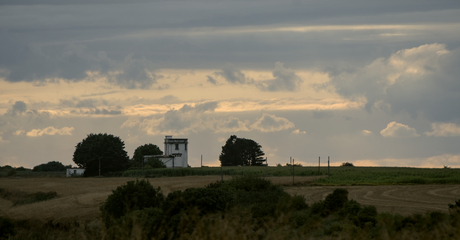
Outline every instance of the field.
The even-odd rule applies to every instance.
[[[59,197],[51,200],[27,205],[13,206],[12,202],[0,198],[0,210],[1,214],[17,219],[24,219],[33,218],[45,220],[88,220],[96,218],[99,214],[99,206],[116,187],[137,178],[118,177],[120,178],[0,178],[0,188],[15,190],[31,193],[41,191],[45,192],[56,191]],[[364,205],[375,205],[380,212],[398,213],[404,215],[429,211],[440,211],[447,212],[447,203],[453,203],[460,198],[460,185],[428,185],[391,185],[369,186],[341,186],[350,192],[349,197]],[[296,176],[296,181],[304,184],[297,186],[291,186],[293,177],[270,177],[266,178],[277,184],[282,185],[289,194],[304,195],[309,204],[323,199],[337,187],[333,186],[305,186],[322,179],[321,175],[306,177]],[[169,177],[148,179],[154,187],[160,186],[165,194],[175,190],[181,190],[193,187],[202,187],[210,183],[220,180],[220,176],[189,176],[185,177]],[[228,179],[232,176],[224,176],[224,179]]]
[[[282,167],[216,167],[169,169],[135,169],[113,174],[109,177],[85,177],[65,178],[62,172],[44,172],[18,171],[14,176],[0,177],[0,229],[9,221],[16,226],[16,233],[12,240],[21,239],[150,239],[163,231],[168,232],[162,239],[168,239],[175,234],[182,239],[209,239],[226,237],[230,239],[285,239],[425,239],[460,239],[460,169],[433,169],[370,167],[335,167],[327,168],[288,166]],[[178,196],[174,191],[202,187],[220,180],[222,172],[224,180],[236,179],[213,185],[205,195],[198,189],[187,191],[188,197],[193,204],[208,203],[202,206],[223,206],[216,203],[221,195],[228,202],[242,204],[246,201],[258,203],[249,208],[238,205],[227,211],[201,215],[199,211],[181,211],[181,217],[171,213],[168,207],[189,206],[176,201],[164,201],[159,208],[134,211],[109,228],[100,210],[101,205],[114,190],[130,181],[146,177],[153,187],[160,187],[165,195]],[[273,189],[257,191],[260,177],[282,187],[281,192]],[[338,203],[329,204],[331,200],[340,202],[340,192],[347,192],[348,201],[339,212],[331,212]],[[258,186],[246,193],[219,186],[233,186],[237,181],[243,189],[249,186]],[[192,196],[206,198],[199,201]],[[130,201],[138,197],[126,197]],[[337,192],[336,198],[329,197]],[[305,201],[310,207],[305,208]],[[228,201],[229,196],[235,200]]]
[[[285,167],[249,167],[223,167],[223,170],[219,167],[187,168],[165,169],[133,170],[129,170],[122,173],[123,177],[150,177],[196,176],[221,175],[236,176],[246,174],[251,174],[266,177],[271,177],[292,176],[294,172],[294,176],[326,176],[329,172],[329,177],[316,180],[314,184],[323,185],[380,185],[403,184],[460,184],[460,169],[455,169],[445,168],[441,169],[397,167],[331,167],[328,172],[328,167]]]

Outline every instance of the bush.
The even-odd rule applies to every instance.
[[[305,196],[301,195],[295,195],[290,198],[289,209],[298,211],[307,209],[308,208],[308,204],[306,202]]]
[[[233,206],[234,202],[233,195],[229,192],[221,189],[215,188],[189,188],[184,191],[176,191],[169,194],[166,198],[167,205],[163,208],[168,215],[172,214],[176,214],[183,211],[196,207],[200,212],[200,214],[204,214],[211,213],[219,211],[224,211],[228,207]]]
[[[110,228],[110,226],[124,216],[135,210],[140,210],[146,208],[157,207],[161,207],[164,200],[164,196],[159,187],[156,189],[146,180],[137,181],[130,181],[125,185],[120,186],[109,195],[106,201],[102,204],[100,208],[103,220],[106,228]]]
[[[17,171],[13,168],[9,170],[7,174],[8,177],[11,177],[16,175],[17,173]]]
[[[157,158],[149,158],[147,162],[147,165],[151,166],[153,168],[166,168],[166,166],[162,161]]]
[[[333,213],[344,207],[343,206],[348,202],[348,190],[339,188],[334,190],[332,194],[327,195],[325,200],[324,203],[325,210],[330,212]]]
[[[347,162],[343,163],[342,163],[341,167],[353,167],[355,166],[351,163]]]
[[[65,171],[68,166],[64,166],[61,162],[55,161],[51,161],[45,164],[41,164],[34,167],[32,171],[40,172],[57,171]]]
[[[362,229],[363,228],[367,225],[375,226],[377,222],[376,215],[377,217],[377,211],[375,206],[365,206],[358,212],[357,217],[359,221],[359,225]]]
[[[9,239],[9,237],[14,235],[15,233],[15,225],[13,221],[9,218],[0,216],[0,239]]]

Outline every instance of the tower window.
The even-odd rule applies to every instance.
[[[179,144],[175,144],[175,150],[179,150]]]

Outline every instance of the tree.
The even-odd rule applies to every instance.
[[[136,166],[140,166],[143,164],[141,164],[143,160],[145,155],[163,155],[163,153],[158,146],[150,143],[137,147],[136,150],[134,152],[133,157],[134,165]]]
[[[253,166],[261,166],[266,160],[262,157],[265,155],[261,149],[261,146],[256,142],[250,139],[239,138],[235,135],[231,135],[222,148],[221,156],[219,156],[222,166],[250,165]]]
[[[148,158],[147,163],[147,165],[151,166],[153,168],[166,168],[166,166],[164,162],[157,158],[155,158],[151,157],[153,158]]]
[[[101,175],[111,172],[124,171],[128,166],[128,159],[127,153],[124,149],[124,142],[118,137],[104,133],[105,134],[100,133],[98,134],[90,134],[77,145],[73,157],[73,161],[81,168],[85,168],[85,176],[94,176],[99,175],[99,165],[100,169]]]
[[[61,162],[55,161],[51,161],[45,164],[41,164],[34,167],[32,171],[42,172],[55,171],[65,171],[66,169],[67,168],[72,166],[64,166]]]

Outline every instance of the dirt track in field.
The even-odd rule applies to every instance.
[[[17,219],[36,218],[46,220],[54,219],[59,220],[88,220],[96,218],[99,213],[99,206],[115,188],[129,181],[136,180],[135,178],[34,178],[12,179],[2,178],[0,182],[0,188],[34,193],[40,191],[56,191],[59,197],[48,201],[13,207],[11,202],[0,198],[0,215],[6,215]],[[453,203],[460,198],[460,185],[397,185],[395,186],[349,186],[341,187],[349,190],[349,198],[355,200],[364,205],[375,205],[379,212],[399,213],[405,215],[413,213],[422,213],[428,211],[447,211],[447,203]],[[182,190],[192,187],[202,187],[212,182],[220,180],[220,176],[191,176],[187,177],[153,178],[148,180],[155,187],[161,187],[164,194],[177,190]],[[297,187],[285,187],[286,191],[291,194],[305,195],[308,204],[323,199],[337,187],[301,186]],[[292,177],[270,177],[269,179],[276,184],[287,185],[292,182]],[[316,177],[296,177],[296,182],[312,182]],[[232,178],[225,175],[224,179]]]

